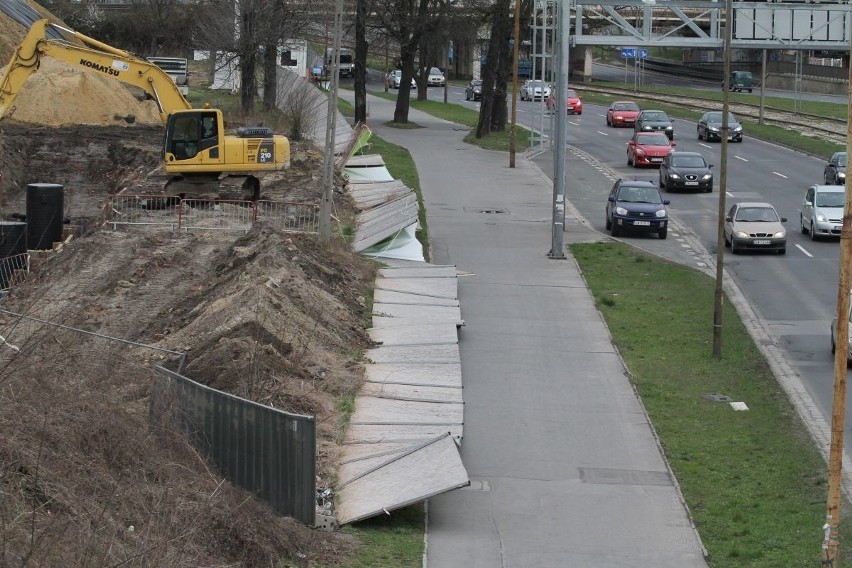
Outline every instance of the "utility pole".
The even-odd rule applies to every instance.
[[[565,213],[565,183],[566,179],[565,170],[567,111],[566,105],[567,99],[567,89],[569,70],[570,9],[568,0],[555,4],[557,12],[557,31],[555,44],[558,50],[557,65],[557,79],[554,110],[556,114],[556,127],[555,131],[556,141],[554,148],[554,176],[552,222],[552,242],[548,257],[552,259],[565,259],[563,240]]]
[[[850,317],[850,288],[852,284],[852,215],[852,184],[847,178],[844,205],[844,212],[840,242],[840,257],[835,336],[834,382],[829,461],[826,522],[824,526],[823,557],[822,566],[839,568],[840,552],[839,532],[841,505],[842,461],[844,442],[848,345]],[[847,155],[852,155],[852,123],[848,122],[852,114],[852,98],[850,98],[847,111]],[[849,78],[852,81],[852,65],[850,65]],[[852,82],[850,84],[850,95],[852,95]]]
[[[330,241],[331,225],[330,219],[331,215],[331,204],[334,187],[335,133],[339,79],[340,48],[342,31],[343,0],[336,0],[335,7],[333,37],[333,52],[331,74],[331,86],[327,109],[327,126],[323,173],[323,193],[320,206],[319,223],[319,236],[322,243],[326,244]]]
[[[721,128],[720,179],[717,236],[717,254],[713,325],[713,355],[716,359],[721,357],[722,343],[722,329],[724,292],[723,287],[725,236],[724,231],[726,208],[727,172],[729,120],[729,104],[730,56],[730,48],[732,36],[732,0],[726,0],[724,51],[725,56],[724,63],[722,124]]]
[[[767,50],[765,47],[762,51],[762,58],[760,82],[759,114],[759,124],[764,124],[765,96],[765,91],[764,87],[766,78]]]
[[[518,76],[519,42],[520,44],[520,0],[515,0],[513,43],[513,60],[512,103],[510,133],[509,142],[509,167],[514,169],[516,154],[516,130],[517,108]]]

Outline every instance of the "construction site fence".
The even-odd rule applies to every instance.
[[[319,228],[319,205],[298,202],[266,200],[252,201],[246,200],[184,199],[159,195],[110,196],[106,210],[106,222],[115,229],[119,226],[161,226],[176,230],[194,231],[199,230],[238,231],[247,232],[257,221],[289,232],[317,233]]]
[[[0,259],[0,295],[5,294],[12,287],[18,284],[24,280],[29,272],[31,258],[29,253],[22,253]]]
[[[316,417],[289,413],[214,389],[160,366],[154,366],[160,376],[152,389],[150,405],[151,422],[160,426],[172,424],[184,431],[201,454],[212,461],[221,473],[235,485],[244,488],[266,502],[280,514],[292,517],[310,526],[316,522]]]

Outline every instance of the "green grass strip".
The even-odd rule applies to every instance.
[[[714,280],[699,271],[651,257],[624,243],[595,243],[570,246],[648,412],[705,545],[712,567],[794,567],[819,566],[827,497],[827,465],[730,303],[724,307],[722,357],[712,357]],[[728,402],[715,402],[707,395],[724,395],[747,404],[748,411],[734,411]],[[841,543],[852,537],[848,523],[842,522]],[[852,558],[849,548],[841,551],[846,562]]]

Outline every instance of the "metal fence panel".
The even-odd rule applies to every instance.
[[[313,204],[293,202],[259,201],[256,206],[256,220],[278,227],[286,231],[309,233],[317,233],[319,225],[319,207]]]
[[[164,415],[171,414],[190,436],[193,443],[203,455],[209,458],[232,483],[254,493],[283,515],[292,517],[312,526],[316,519],[316,489],[315,485],[316,463],[316,422],[314,417],[292,414],[207,387],[162,367],[155,368],[162,376],[152,394],[151,411],[152,419],[160,424]]]
[[[106,213],[107,223],[113,225],[114,230],[119,225],[159,225],[184,230],[248,231],[255,222],[263,222],[290,232],[317,233],[319,226],[319,207],[315,204],[295,202],[262,200],[257,202],[234,200],[202,199],[180,199],[173,197],[150,195],[116,195],[109,198]]]
[[[29,272],[30,264],[30,256],[27,252],[0,259],[0,292],[8,291],[11,287],[18,284],[24,280]]]
[[[108,223],[115,229],[117,225],[163,225],[176,228],[179,222],[179,200],[173,197],[158,195],[115,195],[110,197],[107,205],[106,218]]]
[[[254,204],[250,201],[190,199],[182,199],[179,210],[180,214],[179,227],[183,230],[195,230],[199,229],[212,230],[239,231],[247,232],[251,228],[254,218]]]

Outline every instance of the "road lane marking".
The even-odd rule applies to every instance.
[[[813,258],[813,255],[811,254],[804,248],[801,245],[797,244],[794,246],[799,249],[801,251],[806,255],[811,258]]]
[[[698,144],[703,147],[710,149],[713,147],[711,145],[700,142]]]
[[[740,161],[748,162],[749,160],[738,155],[733,156],[737,159],[742,160]]]
[[[778,172],[773,171],[772,173],[775,175],[776,175],[785,179],[788,179],[788,176],[782,174]]]
[[[601,131],[596,131],[600,134],[604,136],[608,136],[609,135],[605,132]]]

